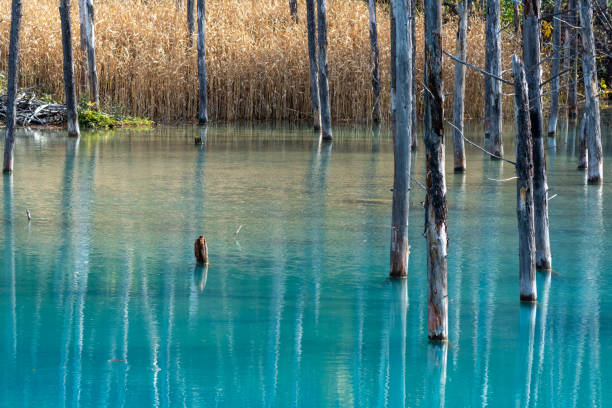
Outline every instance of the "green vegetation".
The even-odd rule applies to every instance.
[[[105,112],[96,108],[94,104],[85,101],[81,101],[78,112],[79,127],[90,129],[109,129],[119,127],[147,127],[152,126],[153,122],[145,118],[126,115],[119,110],[115,109],[109,109],[110,113]]]

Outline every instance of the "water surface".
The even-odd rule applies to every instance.
[[[33,131],[18,134],[14,176],[3,177],[0,202],[0,406],[214,406],[393,407],[406,406],[577,407],[610,405],[611,397],[612,310],[612,263],[610,185],[586,186],[584,172],[576,171],[576,129],[563,126],[555,147],[548,149],[550,195],[558,194],[550,203],[550,229],[554,274],[538,274],[538,305],[533,307],[519,305],[515,183],[493,181],[514,176],[514,169],[468,146],[468,172],[464,175],[447,174],[449,250],[448,265],[450,343],[446,347],[428,344],[425,240],[423,236],[423,191],[415,185],[411,193],[409,278],[404,281],[388,281],[393,145],[389,133],[356,128],[335,129],[334,145],[317,144],[310,129],[283,127],[217,126],[205,133],[194,127],[85,133],[80,141],[67,139],[63,132]],[[211,261],[208,270],[194,266],[193,241],[203,232],[207,237]],[[612,180],[612,145],[609,122],[604,115],[604,175]],[[413,160],[413,174],[423,180],[423,144]],[[512,157],[512,128],[505,133],[506,156]],[[198,133],[205,138],[205,145],[193,146]],[[480,131],[473,130],[468,137],[481,142]],[[452,171],[450,143],[446,168]],[[25,208],[32,212],[32,222],[26,220]]]

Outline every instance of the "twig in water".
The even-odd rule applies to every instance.
[[[516,177],[512,177],[505,179],[501,179],[487,178],[487,179],[492,181],[503,182],[513,180],[519,178],[515,176]]]
[[[549,201],[558,196],[558,194],[554,194],[553,196],[549,197],[548,196],[548,201]]]
[[[31,215],[30,211],[26,208],[26,214],[28,221],[31,221]]]
[[[242,229],[243,225],[241,224],[236,231],[233,236],[228,239],[228,241],[232,241],[232,240],[236,241],[239,233],[240,233],[241,229]]]
[[[425,191],[426,191],[426,187],[419,181],[414,177],[411,175],[410,177],[412,181],[413,181],[420,187]]]
[[[466,137],[465,136],[462,131],[457,128],[453,123],[447,120],[444,121],[448,123],[449,124],[459,132],[463,139],[473,146],[479,149],[485,153],[493,157],[501,160],[516,166],[516,163],[500,156],[494,154],[488,151],[482,147],[473,142]]]

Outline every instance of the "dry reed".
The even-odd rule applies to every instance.
[[[299,25],[291,21],[287,0],[227,0],[207,2],[207,62],[209,77],[209,116],[213,120],[308,120],[311,116],[304,0],[299,2]],[[130,115],[144,116],[163,122],[195,120],[197,113],[197,77],[196,48],[189,46],[185,9],[175,9],[175,0],[98,0],[96,4],[96,32],[100,94],[104,104],[123,107]],[[367,121],[370,115],[372,93],[370,75],[367,4],[357,0],[330,0],[328,4],[329,38],[330,92],[333,121]],[[36,2],[24,2],[24,10],[20,77],[22,86],[40,85],[48,92],[62,98],[63,93],[59,11],[57,0],[40,0]],[[381,4],[378,15],[381,58],[382,110],[385,119],[389,119],[389,27],[388,10]],[[483,110],[483,76],[468,69],[466,81],[466,116],[480,118]],[[484,24],[479,19],[472,21],[468,38],[468,60],[484,68]],[[11,0],[0,0],[0,42],[0,71],[6,70]],[[423,64],[423,21],[420,17],[417,22],[418,111],[423,112],[422,68]],[[445,57],[443,68],[447,113],[452,105],[453,61]],[[81,64],[77,2],[73,2],[73,34],[76,63],[75,72],[79,72]],[[456,22],[451,18],[443,27],[444,48],[454,54]],[[512,47],[504,46],[503,67],[509,67]],[[504,112],[511,113],[512,97],[505,97]]]

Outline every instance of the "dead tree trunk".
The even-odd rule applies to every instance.
[[[596,61],[596,54],[593,30],[593,12],[592,5],[590,0],[579,0],[581,35],[583,48],[582,61],[582,67],[585,89],[585,112],[587,117],[586,124],[586,137],[588,149],[587,176],[587,180],[588,184],[603,184],[603,164],[600,121],[600,104],[598,92],[598,85]]]
[[[189,39],[189,43],[191,46],[192,42],[192,38],[195,31],[195,24],[194,5],[194,0],[187,0],[186,5],[187,3],[187,23]]]
[[[60,7],[59,7],[61,22],[62,41],[63,51],[63,69],[64,81],[65,99],[67,110],[67,123],[68,135],[72,137],[80,137],[78,119],[76,97],[76,93],[74,77],[73,55],[71,27],[70,6],[71,0],[60,0]]]
[[[513,60],[516,140],[517,209],[519,240],[519,267],[520,301],[536,301],[537,297],[535,258],[536,254],[535,240],[533,184],[533,160],[532,143],[529,112],[529,101],[524,67],[515,54]]]
[[[417,123],[416,94],[416,31],[415,27],[416,25],[416,0],[410,0],[411,14],[410,12],[411,24],[411,36],[412,58],[412,99],[413,103],[412,114],[412,136],[411,134],[412,139],[411,150],[416,151],[418,147],[418,140],[417,133],[418,127]]]
[[[411,66],[411,31],[406,0],[392,0],[392,30],[391,35],[394,40],[394,49],[392,55],[391,63],[394,67],[394,104],[392,124],[392,129],[394,137],[394,174],[390,255],[390,277],[407,277],[409,252],[408,235],[408,227],[411,151],[411,109],[413,109],[412,98],[412,69],[404,69]]]
[[[427,270],[429,294],[428,299],[428,334],[430,340],[440,340],[444,341],[448,339],[448,320],[447,311],[448,307],[447,288],[447,230],[446,219],[447,215],[446,200],[445,168],[444,163],[445,153],[443,120],[442,47],[441,31],[442,19],[442,11],[441,0],[425,0],[425,64],[424,81],[429,91],[425,93],[425,127],[426,171],[425,228],[425,233],[427,241]]]
[[[97,61],[95,45],[95,30],[94,9],[93,0],[85,0],[86,6],[87,33],[86,37],[87,55],[87,62],[88,78],[90,94],[90,99],[98,109],[99,106],[99,92],[97,68]]]
[[[197,44],[198,54],[198,70],[199,92],[199,101],[198,118],[199,124],[203,125],[208,123],[207,101],[208,103],[207,94],[207,75],[206,60],[205,37],[205,0],[197,0],[197,10],[198,40]]]
[[[316,132],[320,131],[320,122],[321,118],[320,111],[318,77],[317,57],[316,52],[316,29],[314,0],[306,0],[307,23],[308,43],[308,49],[310,68],[310,87],[313,110],[314,125],[314,129]]]
[[[465,172],[466,166],[465,150],[463,137],[464,117],[465,76],[466,70],[466,66],[456,61],[455,68],[453,111],[453,124],[454,172],[458,173]],[[460,19],[457,33],[456,44],[456,58],[463,61],[467,61],[467,30],[469,14],[469,9],[471,5],[471,0],[463,0],[458,5],[458,11]]]
[[[376,0],[368,0],[369,22],[369,33],[371,49],[372,80],[373,100],[373,109],[372,118],[374,123],[380,123],[381,116],[380,111],[380,88],[379,65],[379,53],[377,29],[376,16]]]
[[[88,90],[88,86],[87,71],[88,67],[87,48],[87,7],[86,0],[78,0],[79,10],[80,32],[80,47],[82,63],[81,65],[79,83],[79,94],[81,98],[86,97]]]
[[[586,133],[587,125],[586,125],[588,118],[585,111],[581,120],[579,130],[579,150],[578,165],[578,169],[583,170],[587,170],[587,157],[588,153],[587,148],[587,138]]]
[[[326,0],[317,0],[318,10],[317,9],[318,23],[318,57],[319,79],[319,99],[321,107],[321,136],[323,140],[332,140],[331,116],[329,92],[328,80],[327,33]]]
[[[578,32],[574,28],[570,27],[568,29],[570,53],[569,58],[569,62],[572,68],[569,72],[568,80],[569,84],[568,89],[568,118],[574,122],[577,118],[578,114],[577,103],[577,84],[578,66],[577,62],[578,52],[578,43],[577,38]],[[577,0],[568,0],[568,22],[574,26],[577,25],[576,11],[577,7]]]
[[[543,269],[551,269],[551,258],[549,238],[548,203],[548,189],[546,171],[546,164],[543,137],[543,125],[540,90],[541,76],[540,53],[540,0],[524,0],[523,46],[523,57],[525,65],[529,96],[530,121],[533,145],[534,179],[533,185],[534,189],[534,202],[536,249],[536,267]]]
[[[520,34],[520,12],[519,3],[514,1],[513,6],[513,20],[515,36],[518,38]]]
[[[290,15],[297,25],[298,23],[298,7],[297,0],[289,0],[289,5]]]
[[[553,78],[551,87],[550,108],[548,131],[548,137],[554,137],[556,133],[558,112],[559,92],[560,77],[559,77],[561,58],[561,23],[559,18],[555,18],[553,25],[553,56],[551,77]],[[557,17],[561,12],[561,0],[555,1],[554,13]]]
[[[13,170],[13,156],[15,135],[16,119],[16,100],[18,84],[19,60],[21,19],[22,13],[22,0],[12,0],[11,15],[11,24],[10,33],[7,93],[7,103],[6,128],[4,148],[3,173],[11,173]]]
[[[502,83],[494,78],[487,76],[485,78],[485,147],[495,155],[501,157],[503,156],[502,133]],[[488,0],[486,6],[487,10],[486,25],[486,57],[485,70],[494,75],[501,77],[501,47],[500,32],[501,28],[500,23],[500,0]]]

